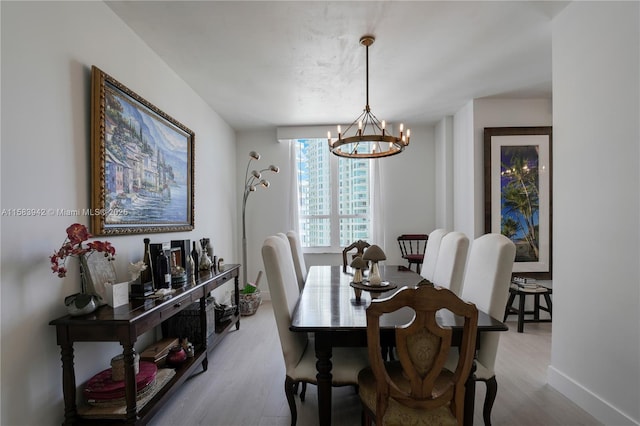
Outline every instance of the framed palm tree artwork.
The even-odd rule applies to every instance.
[[[511,239],[516,246],[516,256],[513,271],[519,275],[543,279],[551,279],[552,219],[552,127],[489,127],[484,129],[485,195],[485,233],[500,233]]]

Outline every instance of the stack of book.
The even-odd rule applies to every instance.
[[[140,355],[140,360],[154,363],[156,366],[160,367],[164,366],[165,361],[166,357],[169,352],[170,348],[179,344],[179,338],[166,338],[161,340],[154,343],[146,348]]]
[[[514,276],[512,279],[512,286],[518,290],[531,291],[543,291],[547,290],[547,288],[537,283],[537,280],[534,278],[522,277],[518,277]]]

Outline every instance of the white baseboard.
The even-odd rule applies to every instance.
[[[548,366],[548,384],[553,387],[595,418],[607,426],[639,426],[639,423],[620,411],[609,403],[603,400],[586,388],[552,366]]]

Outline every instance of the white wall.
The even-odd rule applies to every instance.
[[[2,59],[1,208],[6,209],[31,208],[80,209],[89,207],[90,85],[90,66],[95,65],[195,132],[195,231],[189,232],[150,235],[153,243],[173,239],[211,237],[218,253],[237,261],[235,168],[235,136],[232,130],[102,2],[1,2]],[[79,291],[78,275],[73,267],[68,277],[63,280],[51,273],[48,256],[62,244],[67,226],[76,221],[89,225],[89,217],[11,217],[3,215],[1,219],[1,375],[2,383],[0,425],[61,424],[63,417],[61,361],[53,327],[48,325],[49,321],[65,314],[63,297]],[[94,374],[108,367],[111,358],[123,350],[115,343],[83,343],[75,346],[76,382],[79,386]],[[107,237],[117,249],[117,277],[125,282],[127,263],[142,259],[143,235]]]
[[[430,233],[435,227],[435,156],[434,129],[430,125],[421,127],[412,127],[411,143],[404,153],[379,160],[383,184],[382,189],[384,201],[384,227],[385,241],[384,248],[389,265],[402,263],[396,237],[403,233]],[[246,214],[248,265],[247,274],[250,280],[254,280],[259,270],[264,270],[260,248],[265,238],[278,232],[285,232],[291,229],[289,210],[290,173],[288,144],[277,142],[278,133],[275,128],[252,131],[237,132],[237,190],[240,195],[243,190],[245,170],[247,166],[248,154],[252,150],[260,153],[262,158],[255,167],[252,163],[251,169],[275,164],[281,168],[281,173],[267,176],[272,185],[266,190],[260,189],[251,195],[247,203]],[[322,264],[342,264],[341,254],[306,254],[305,259],[307,266]],[[269,298],[266,280],[262,289],[264,298]],[[294,137],[285,130],[280,132],[280,137]],[[241,197],[237,207],[241,211]],[[238,224],[239,236],[242,224]]]
[[[474,189],[474,174],[473,169],[474,163],[473,101],[470,101],[454,114],[453,125],[453,230],[465,233],[472,241],[476,234],[474,226],[474,202],[475,196]]]
[[[638,169],[640,149],[639,20],[639,2],[573,2],[553,20],[554,202],[553,212],[554,318],[549,383],[573,400],[606,425],[640,424],[640,276],[639,272],[640,242],[639,210],[640,178]]]
[[[454,140],[453,133],[453,116],[447,116],[442,119],[436,124],[434,132],[435,144],[435,197],[434,201],[436,213],[436,218],[435,228],[441,228],[453,230],[453,175],[453,144]]]

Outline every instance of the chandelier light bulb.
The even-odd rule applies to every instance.
[[[259,160],[261,157],[262,156],[258,153],[254,151],[251,151],[249,154],[250,157],[255,160]]]

